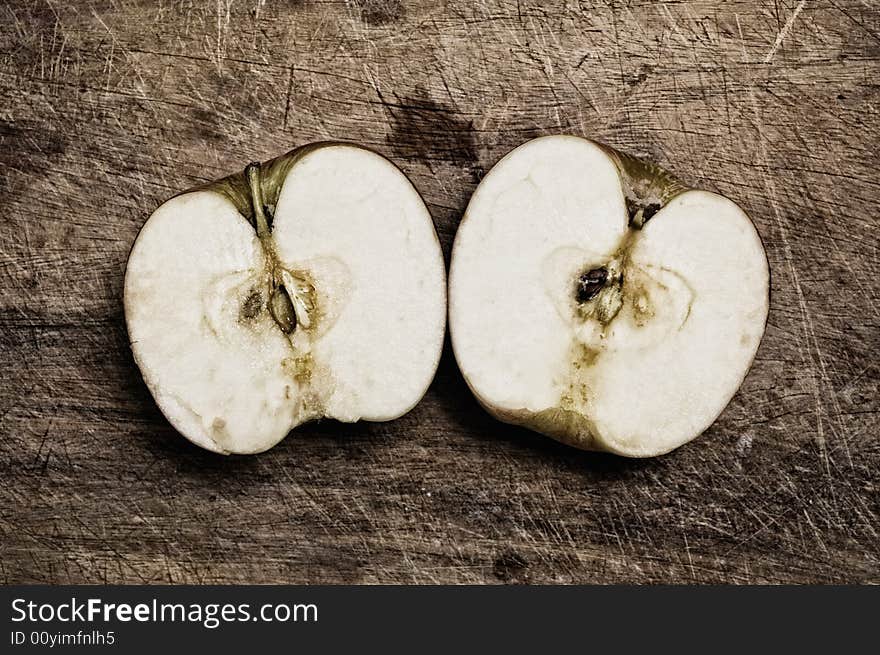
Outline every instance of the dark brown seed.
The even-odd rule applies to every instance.
[[[284,333],[291,333],[296,327],[297,323],[294,309],[290,298],[287,291],[283,286],[279,286],[269,299],[269,308],[275,322]]]
[[[588,301],[595,297],[603,287],[607,281],[608,277],[608,271],[603,267],[599,267],[582,273],[577,280],[575,291],[575,298],[578,303],[583,303]]]

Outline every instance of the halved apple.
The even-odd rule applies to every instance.
[[[450,269],[449,310],[452,344],[460,369],[479,402],[500,420],[528,427],[576,447],[641,457],[663,454],[695,438],[715,420],[737,391],[754,358],[766,324],[769,300],[769,269],[762,243],[750,219],[734,202],[713,193],[687,189],[666,172],[591,141],[571,136],[550,136],[530,141],[512,151],[491,169],[475,191],[456,236]]]
[[[433,222],[420,196],[399,169],[375,152],[344,143],[321,143],[300,148],[265,164],[250,164],[244,172],[172,198],[157,209],[142,228],[129,257],[125,278],[124,307],[134,357],[161,411],[182,435],[203,448],[222,453],[254,453],[269,449],[300,423],[324,417],[345,421],[387,421],[405,414],[422,398],[438,366],[445,329],[445,267]]]

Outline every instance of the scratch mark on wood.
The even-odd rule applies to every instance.
[[[291,97],[293,89],[294,79],[294,67],[292,64],[289,68],[288,77],[287,89],[285,101],[285,105],[283,123],[283,129],[286,131],[288,127],[291,101]]]
[[[796,7],[778,34],[771,48],[764,57],[763,61],[765,64],[770,62],[773,58],[791,29],[795,21],[803,9],[806,3],[806,0],[802,0]]]

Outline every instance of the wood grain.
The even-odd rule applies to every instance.
[[[0,4],[0,375],[0,582],[734,582],[880,582],[880,497],[878,247],[880,116],[880,7],[872,0],[679,2],[619,1],[238,1],[25,0]],[[462,211],[479,178],[503,153],[530,137],[560,132],[586,135],[666,166],[689,183],[731,196],[751,214],[767,247],[773,275],[769,327],[750,375],[726,411],[703,437],[667,457],[645,462],[579,452],[491,420],[470,397],[448,348],[429,394],[413,412],[392,424],[307,425],[264,456],[221,458],[189,446],[160,415],[132,362],[123,321],[121,287],[127,253],[144,219],[168,195],[311,141],[338,137],[372,146],[397,162],[425,195],[447,256]]]

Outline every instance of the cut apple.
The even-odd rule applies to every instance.
[[[266,164],[250,164],[245,172],[170,199],[155,211],[142,228],[128,260],[123,298],[134,358],[161,411],[181,434],[201,447],[221,453],[254,453],[269,449],[300,423],[324,417],[347,422],[392,420],[409,411],[423,396],[438,366],[445,331],[445,267],[434,226],[423,201],[407,178],[390,161],[368,150],[347,144],[327,143],[303,147]]]
[[[577,447],[641,458],[665,453],[699,436],[719,415],[738,389],[754,358],[766,324],[769,299],[769,269],[762,243],[748,216],[733,202],[714,193],[686,189],[666,172],[588,140],[569,136],[550,136],[529,141],[508,154],[486,175],[473,195],[455,239],[450,269],[449,312],[453,350],[462,373],[479,402],[500,420],[525,426]]]

